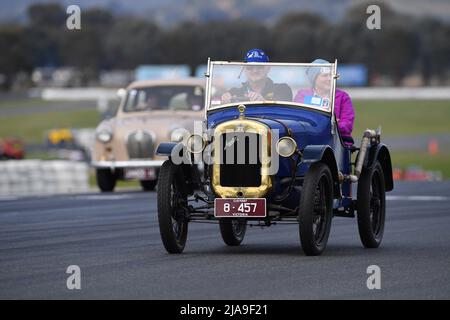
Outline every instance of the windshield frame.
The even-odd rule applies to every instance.
[[[274,104],[290,106],[296,106],[327,113],[328,114],[334,114],[334,110],[336,83],[338,77],[337,72],[337,60],[333,63],[326,64],[314,63],[293,63],[271,62],[243,62],[221,61],[212,61],[208,58],[207,72],[204,74],[207,79],[205,94],[205,120],[207,117],[207,113],[212,110],[216,110],[242,104],[249,105]],[[271,100],[251,101],[241,103],[237,102],[223,104],[216,106],[211,106],[211,98],[214,66],[224,66],[222,65],[241,66],[243,67],[251,65],[260,66],[262,65],[273,66],[309,67],[329,67],[332,69],[330,95],[331,99],[331,106],[328,110],[303,103]]]
[[[148,90],[152,90],[164,88],[190,88],[193,90],[199,86],[202,90],[202,96],[203,94],[202,100],[204,100],[206,93],[204,86],[199,85],[195,84],[190,84],[177,83],[173,84],[162,84],[147,86],[140,86],[134,87],[127,89],[126,95],[122,99],[120,109],[122,113],[126,114],[130,114],[143,112],[164,111],[172,111],[176,112],[181,111],[196,112],[203,111],[204,107],[201,103],[199,110],[188,109],[184,109],[170,108],[170,106],[161,105],[154,109],[150,108],[143,110],[139,110],[127,109],[130,97],[130,95],[133,90],[137,92],[141,90],[145,91]],[[180,92],[176,94],[186,93],[184,92]]]

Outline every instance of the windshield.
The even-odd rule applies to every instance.
[[[203,108],[204,96],[204,89],[200,86],[189,85],[179,86],[172,85],[170,86],[157,86],[142,88],[135,88],[128,91],[123,110],[126,112],[138,112],[154,110],[189,110],[198,111]]]
[[[243,103],[244,104],[277,103],[304,106],[330,112],[332,107],[331,100],[333,87],[333,64],[312,64],[246,63],[211,62],[210,68],[210,80],[213,90],[209,90],[208,108],[216,108]]]

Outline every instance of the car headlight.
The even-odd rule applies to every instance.
[[[173,142],[181,142],[185,136],[189,135],[189,131],[183,128],[177,128],[173,130],[172,130],[170,134],[170,140]]]
[[[205,146],[205,141],[201,135],[195,134],[193,134],[189,136],[186,143],[186,146],[189,152],[194,153],[201,153],[203,150]]]
[[[103,143],[107,143],[107,142],[111,141],[112,137],[112,132],[108,130],[104,129],[100,131],[99,131],[96,136],[99,141]]]
[[[296,152],[297,148],[297,144],[293,138],[289,137],[283,137],[278,140],[278,141],[276,145],[276,149],[279,155],[283,157],[289,157],[291,156]]]

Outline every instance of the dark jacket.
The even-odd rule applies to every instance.
[[[283,83],[275,83],[268,77],[266,84],[261,93],[264,98],[268,100],[283,101],[292,101],[293,96],[291,88],[287,84]],[[240,88],[232,88],[229,92],[234,96],[245,96],[248,92],[252,91],[250,86],[249,86],[248,82],[244,82]]]

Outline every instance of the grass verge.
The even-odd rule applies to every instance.
[[[82,128],[89,127],[94,128],[100,120],[100,117],[97,110],[69,110],[67,111],[59,111],[40,113],[2,117],[0,119],[0,137],[10,137],[12,136],[21,138],[27,143],[44,143],[45,133],[48,129],[58,128]]]
[[[443,133],[450,133],[450,101],[422,101],[418,100],[384,101],[380,100],[374,101],[367,101],[355,100],[353,102],[356,114],[353,135],[356,137],[361,136],[364,130],[368,128],[375,129],[381,124],[383,136],[413,135]]]
[[[448,154],[429,155],[428,153],[404,152],[392,152],[391,157],[393,167],[404,169],[410,166],[420,166],[423,170],[441,171],[445,179],[450,179],[450,153]]]

